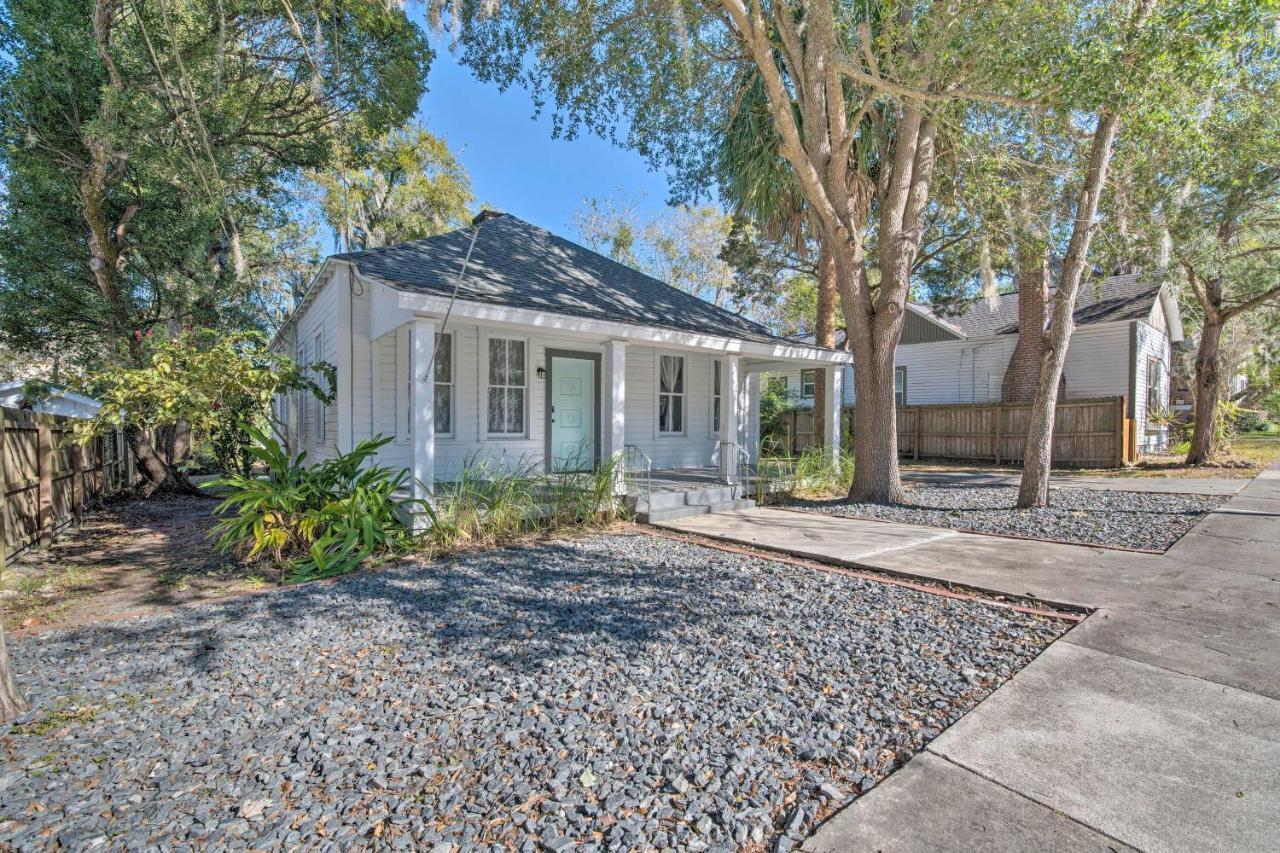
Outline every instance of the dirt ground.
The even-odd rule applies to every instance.
[[[148,500],[122,499],[89,514],[81,531],[67,530],[46,553],[31,553],[11,562],[0,581],[5,628],[19,633],[124,617],[264,586],[266,581],[230,555],[219,554],[206,534],[216,521],[212,513],[217,501],[187,496],[160,496]]]

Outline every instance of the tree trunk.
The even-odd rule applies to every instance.
[[[1051,325],[1047,333],[1026,436],[1021,483],[1016,506],[1021,509],[1048,506],[1053,434],[1058,392],[1068,346],[1074,327],[1073,317],[1080,285],[1087,262],[1101,193],[1105,185],[1113,144],[1120,120],[1117,114],[1105,110],[1100,114],[1090,147],[1089,165],[1077,200],[1072,231],[1054,303]]]
[[[1218,449],[1215,441],[1221,388],[1219,370],[1219,353],[1222,330],[1221,318],[1216,311],[1207,310],[1198,346],[1193,380],[1194,390],[1193,430],[1186,462],[1189,466],[1205,464],[1213,459]]]
[[[821,347],[834,348],[836,344],[836,316],[838,296],[835,261],[825,243],[821,240],[819,248],[817,292],[817,313],[815,327],[815,344]],[[825,440],[826,384],[826,368],[816,369],[814,403],[815,439],[820,446]],[[835,401],[834,405],[840,405],[840,401]]]
[[[12,671],[6,641],[2,615],[0,615],[0,723],[8,722],[28,710],[29,705],[17,687]],[[0,542],[0,579],[3,578],[6,563],[2,542]]]
[[[12,671],[4,631],[3,621],[0,617],[0,723],[10,721],[28,710],[29,706],[25,699],[17,687]]]
[[[901,485],[899,470],[894,379],[894,357],[898,336],[892,329],[883,328],[856,346],[866,351],[856,363],[872,367],[860,371],[857,378],[854,435],[855,477],[848,496],[851,501],[886,504],[905,502],[905,494]]]
[[[192,483],[185,473],[167,464],[164,458],[155,449],[144,430],[134,425],[128,425],[124,429],[126,439],[145,481],[138,489],[139,496],[149,497],[159,491],[163,491],[200,496],[207,496],[199,487]]]

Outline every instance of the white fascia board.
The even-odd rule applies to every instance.
[[[413,319],[412,311],[402,308],[399,303],[399,293],[394,289],[380,282],[371,280],[361,275],[362,282],[370,288],[370,327],[369,334],[370,340],[376,341],[384,335],[392,332]]]
[[[562,333],[616,339],[671,348],[735,354],[756,358],[823,363],[852,363],[852,354],[791,343],[770,343],[749,341],[707,334],[578,317],[551,312],[459,300],[450,308],[448,298],[400,290],[398,307],[406,312],[440,316],[449,311],[451,317],[482,324],[540,329]]]
[[[1184,341],[1184,330],[1178,301],[1172,289],[1168,284],[1163,284],[1159,292],[1159,302],[1165,315],[1165,321],[1170,342],[1176,344]]]

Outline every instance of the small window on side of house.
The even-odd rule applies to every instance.
[[[903,366],[901,367],[896,367],[894,371],[894,395],[895,405],[900,406],[906,405],[907,401],[907,368]]]
[[[454,428],[453,419],[454,380],[453,361],[453,337],[451,333],[443,333],[438,336],[434,368],[434,423],[435,435],[439,437],[452,437]]]
[[[800,374],[800,393],[801,399],[811,401],[815,399],[816,393],[816,369],[803,369]]]
[[[1163,363],[1159,358],[1149,357],[1147,363],[1147,410],[1151,412],[1160,411],[1162,398],[1161,389],[1164,380],[1163,373]]]
[[[321,440],[325,439],[326,424],[325,426],[326,406],[321,400],[312,395],[315,409],[314,428],[314,438]],[[318,363],[323,360],[322,333],[318,330],[314,337],[312,352],[312,364]],[[319,386],[324,387],[325,381],[322,375],[317,371],[313,371],[313,379]]]

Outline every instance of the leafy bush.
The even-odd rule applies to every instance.
[[[215,511],[224,517],[213,528],[219,550],[232,551],[247,561],[268,560],[278,569],[281,581],[296,582],[351,572],[372,556],[397,551],[408,544],[411,537],[399,514],[412,502],[394,496],[407,485],[408,473],[366,463],[391,439],[382,436],[362,442],[349,452],[307,468],[305,453],[292,460],[277,440],[256,429],[247,428],[255,443],[248,448],[251,457],[266,468],[266,477],[234,473],[210,485],[230,492]]]
[[[1270,424],[1268,413],[1260,409],[1241,408],[1235,417],[1235,429],[1241,433],[1256,433],[1269,431]]]
[[[794,456],[762,447],[757,469],[757,501],[762,504],[775,500],[797,497],[828,497],[847,493],[852,483],[855,465],[853,455],[842,447],[834,461],[827,447],[813,446]]]

